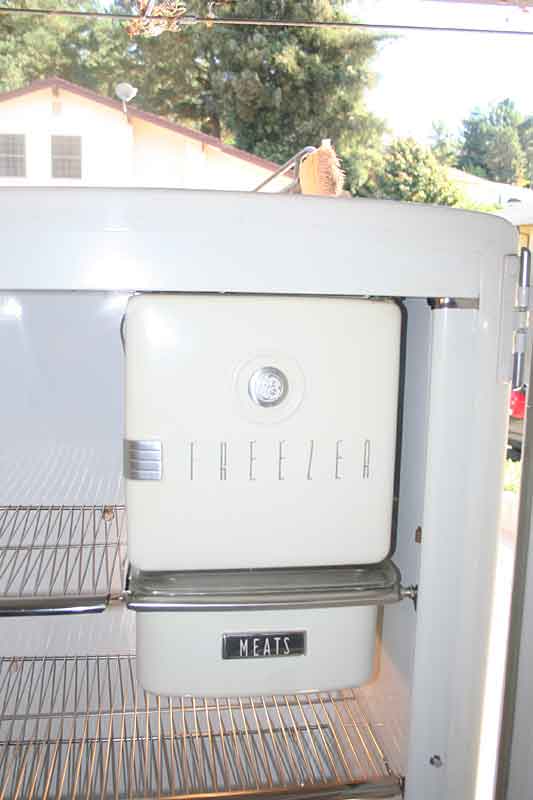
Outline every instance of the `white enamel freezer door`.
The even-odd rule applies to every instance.
[[[129,528],[129,554],[133,565],[144,570],[248,568],[376,563],[388,555],[391,542],[402,311],[394,302],[331,297],[204,295],[146,295],[131,298],[126,315],[126,419],[125,466]]]

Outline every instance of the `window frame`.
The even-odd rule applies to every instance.
[[[20,133],[0,133],[0,179],[9,178],[27,178],[26,134]],[[3,139],[11,139],[19,139],[22,144],[21,153],[9,153],[9,144],[3,149]],[[22,164],[22,171],[13,173],[9,171],[8,165],[10,160],[14,164],[18,165]],[[3,159],[5,159],[6,171],[2,170]],[[16,143],[14,148],[16,150]]]
[[[51,176],[53,180],[81,180],[83,176],[83,156],[82,137],[78,135],[51,134],[50,144],[51,160]],[[79,153],[69,153],[67,148],[67,152],[59,153],[55,152],[54,146],[60,143],[66,144],[67,141],[71,142],[75,142],[79,144]],[[70,172],[72,167],[78,165],[79,167],[79,174],[56,174],[57,164],[61,165],[59,172]]]

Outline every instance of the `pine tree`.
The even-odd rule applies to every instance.
[[[124,23],[118,22],[39,17],[30,18],[1,16],[0,21],[0,89],[17,88],[35,78],[56,75],[110,95],[118,82],[126,80],[139,88],[135,103],[140,107],[197,128],[261,156],[283,162],[304,146],[320,144],[321,138],[332,138],[346,169],[350,188],[356,193],[367,178],[380,144],[382,123],[365,109],[364,94],[374,78],[368,66],[376,50],[376,38],[360,32],[332,30],[215,26],[195,25],[155,38],[128,38]],[[259,18],[272,17],[287,19],[343,19],[343,1],[330,0],[258,0],[239,0],[238,10],[220,13]],[[74,0],[43,0],[43,5],[74,7]],[[117,0],[117,11],[133,10],[129,0]],[[190,11],[204,15],[206,8],[197,1]],[[94,7],[98,0],[85,0],[85,8]]]
[[[457,159],[459,146],[456,138],[450,132],[444,122],[437,121],[432,123],[431,149],[438,162],[444,165],[451,166],[455,166]]]
[[[463,124],[462,146],[458,162],[460,168],[477,175],[496,181],[511,183],[517,183],[522,179],[524,166],[524,156],[519,134],[520,116],[511,100],[506,99],[486,111],[475,109]]]

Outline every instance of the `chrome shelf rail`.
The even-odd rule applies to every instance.
[[[85,798],[170,798],[255,796],[352,798],[400,796],[402,781],[393,774],[380,743],[379,725],[369,723],[357,691],[256,698],[168,698],[147,694],[136,684],[134,656],[53,657],[0,659],[0,798],[7,800],[54,800]]]
[[[130,568],[127,580],[126,602],[129,608],[139,612],[162,611],[205,611],[265,609],[323,608],[347,606],[382,605],[399,602],[408,590],[401,587],[401,576],[396,566],[388,559],[377,565],[271,569],[180,572],[145,572]]]
[[[120,597],[124,586],[126,547],[126,513],[123,506],[0,506],[0,616],[19,616],[41,614],[92,613],[103,611],[112,597]]]
[[[388,604],[398,602],[412,590],[402,588],[400,573],[389,559],[377,565],[274,570],[228,570],[221,572],[140,572],[132,568],[126,578],[127,523],[125,506],[36,506],[0,506],[0,617],[102,612],[112,600],[126,601],[128,607],[136,611],[192,611],[328,607]]]

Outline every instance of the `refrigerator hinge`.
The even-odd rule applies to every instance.
[[[531,251],[527,248],[522,248],[520,256],[510,255],[505,257],[501,303],[498,372],[498,379],[505,383],[511,383],[513,389],[518,388],[524,384],[525,367],[529,338],[529,313],[531,270]]]
[[[528,339],[528,329],[523,327],[515,330],[514,335],[512,362],[512,380],[511,384],[513,390],[521,388],[525,382],[525,366],[527,353]]]
[[[515,307],[517,314],[519,327],[515,328],[513,344],[512,389],[520,389],[525,383],[525,369],[529,335],[529,303],[531,268],[531,251],[523,246],[520,253],[520,263],[515,302]]]
[[[520,254],[520,264],[516,296],[516,308],[519,310],[528,311],[529,307],[529,294],[531,278],[531,252],[527,247],[522,247]]]

